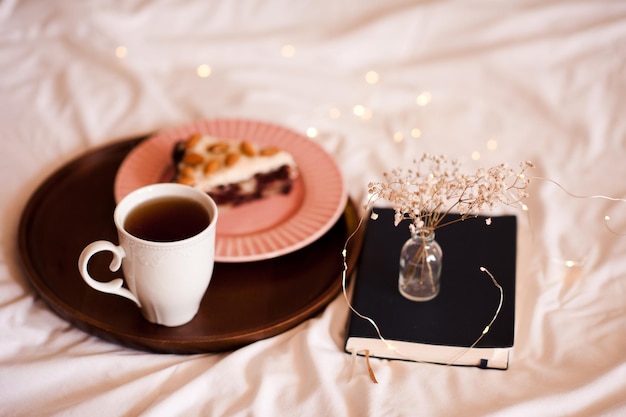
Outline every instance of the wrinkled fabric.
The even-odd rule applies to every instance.
[[[8,416],[369,416],[618,416],[626,414],[626,204],[592,196],[626,197],[626,76],[626,3],[614,1],[511,1],[507,2],[367,1],[126,1],[122,2],[6,0],[0,3],[0,236],[0,414]],[[26,201],[48,175],[82,153],[102,145],[206,118],[238,118],[274,122],[308,135],[336,158],[351,198],[360,204],[367,200],[367,183],[427,152],[458,158],[469,171],[505,162],[513,167],[525,160],[534,162],[527,212],[508,206],[495,212],[519,214],[515,345],[508,371],[497,371],[373,359],[369,360],[379,384],[371,383],[364,360],[343,353],[344,326],[350,310],[340,294],[318,315],[284,333],[228,353],[188,355],[150,354],[110,343],[84,333],[57,316],[38,297],[20,266],[16,229]],[[197,75],[200,64],[211,67],[207,78]],[[369,71],[377,72],[377,83],[365,81]]]

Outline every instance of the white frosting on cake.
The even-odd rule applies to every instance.
[[[255,156],[248,156],[241,152],[241,142],[223,139],[207,135],[203,135],[194,145],[187,149],[187,153],[192,152],[204,157],[206,162],[194,166],[192,175],[195,181],[195,187],[208,191],[217,186],[243,182],[241,191],[248,191],[245,181],[251,179],[256,173],[267,173],[276,170],[284,165],[295,167],[295,162],[290,153],[281,150],[271,155],[261,156],[257,152]],[[209,174],[205,173],[204,168],[207,161],[217,158],[220,160],[220,168]],[[228,153],[240,153],[239,159],[230,167],[225,166],[225,158]],[[218,153],[209,151],[210,145],[228,143],[228,150]],[[250,181],[249,187],[254,188],[254,182]]]

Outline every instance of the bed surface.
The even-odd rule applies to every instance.
[[[0,3],[0,237],[0,414],[10,416],[54,415],[123,416],[626,416],[626,203],[626,117],[626,3],[615,1],[339,1],[214,1],[34,2],[10,0]],[[284,126],[310,138],[332,155],[340,168],[350,198],[360,206],[367,200],[367,183],[395,167],[406,166],[424,152],[458,158],[469,171],[505,162],[514,167],[527,160],[534,163],[526,213],[512,207],[499,208],[495,214],[518,214],[517,286],[515,344],[507,371],[370,359],[378,384],[371,383],[364,360],[343,353],[344,329],[349,309],[339,292],[322,311],[287,331],[233,351],[184,355],[148,353],[103,340],[80,330],[55,313],[32,286],[19,258],[18,225],[27,202],[44,180],[68,162],[96,148],[203,119],[259,120]]]

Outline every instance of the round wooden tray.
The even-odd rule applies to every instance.
[[[358,222],[358,211],[349,200],[343,215],[325,235],[305,248],[277,258],[262,261],[242,263],[216,263],[212,280],[196,317],[186,325],[170,328],[150,323],[143,318],[134,303],[120,297],[95,291],[85,284],[78,271],[77,262],[81,250],[92,241],[103,239],[118,242],[112,216],[115,207],[113,184],[118,167],[130,150],[140,142],[141,138],[117,142],[90,151],[63,166],[43,182],[30,199],[21,217],[18,236],[20,253],[27,277],[46,303],[60,316],[81,329],[109,341],[134,348],[165,353],[194,353],[229,350],[284,332],[316,314],[339,293],[341,286],[342,258],[341,253],[346,237],[355,229]],[[94,276],[107,280],[123,272],[111,273],[108,269],[111,254],[101,253],[92,258],[90,269]],[[351,254],[359,254],[363,236],[360,231],[352,239],[348,248]],[[348,274],[354,269],[357,256],[349,258]]]

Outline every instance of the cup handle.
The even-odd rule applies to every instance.
[[[102,251],[109,251],[113,253],[113,258],[108,268],[113,272],[118,271],[122,264],[122,260],[126,255],[124,250],[121,246],[117,246],[108,241],[101,240],[93,242],[84,248],[79,258],[78,263],[79,270],[83,279],[88,285],[97,290],[106,293],[118,295],[132,300],[141,308],[141,304],[135,295],[130,291],[122,286],[124,281],[120,278],[114,279],[108,282],[101,282],[93,279],[90,275],[88,269],[88,263],[90,258],[95,254]]]

